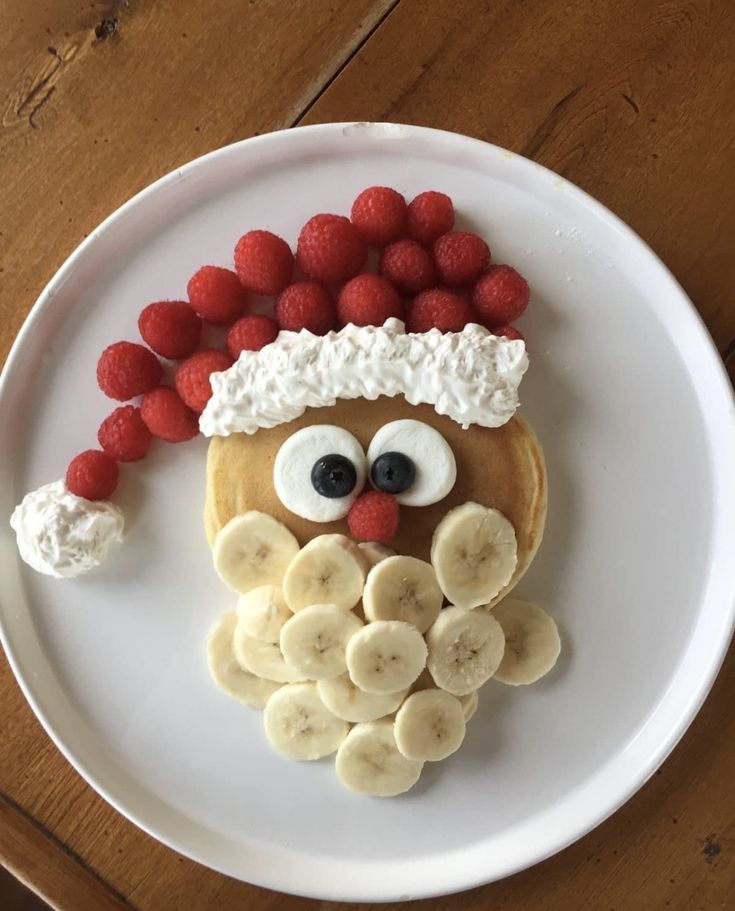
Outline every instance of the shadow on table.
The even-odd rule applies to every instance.
[[[25,887],[9,872],[0,865],[0,907],[5,911],[49,911],[48,906],[40,899]]]

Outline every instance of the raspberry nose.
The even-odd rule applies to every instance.
[[[391,494],[377,490],[369,490],[358,497],[352,505],[347,517],[348,528],[353,537],[359,541],[371,541],[381,543],[387,543],[396,535],[399,525],[399,505],[396,497]]]

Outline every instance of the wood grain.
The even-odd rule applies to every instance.
[[[0,54],[0,158],[3,180],[0,214],[0,362],[39,291],[61,263],[94,226],[130,196],[173,168],[210,150],[248,136],[289,126],[391,6],[389,0],[309,0],[189,3],[118,0],[82,4],[66,0],[29,4],[24,0],[7,0],[0,8],[0,36],[12,53]]]
[[[735,336],[735,308],[731,300],[735,280],[735,258],[731,254],[735,225],[732,176],[735,171],[732,106],[728,100],[734,84],[735,20],[729,0],[666,0],[659,2],[632,0],[503,0],[491,3],[455,0],[450,4],[403,0],[379,30],[308,112],[304,124],[342,119],[387,120],[441,127],[487,140],[540,161],[596,196],[638,231],[672,269],[699,310],[721,350]]]
[[[721,350],[735,342],[734,261],[735,207],[728,205],[735,162],[735,116],[730,96],[735,77],[735,19],[726,0],[635,3],[631,0],[471,0],[308,2],[101,2],[83,5],[65,0],[7,0],[0,10],[2,111],[0,133],[0,361],[39,290],[86,232],[139,188],[178,164],[235,139],[298,122],[390,119],[458,130],[528,154],[594,194],[635,227],[669,265],[695,301]],[[711,911],[728,907],[735,876],[735,780],[730,769],[735,749],[735,655],[732,650],[712,693],[682,744],[640,793],[606,823],[560,855],[503,882],[446,899],[413,903],[437,911],[529,911],[544,907],[578,911]],[[69,877],[87,875],[74,856],[139,911],[199,911],[210,908],[298,911],[326,904],[286,897],[225,878],[159,845],[112,810],[69,767],[35,721],[4,660],[0,665],[0,712],[5,722],[0,747],[0,788],[50,836],[46,864],[15,863],[46,896],[52,894],[57,842],[70,852]],[[67,895],[54,893],[54,906],[69,911],[85,908]],[[14,839],[24,825],[3,819]],[[3,837],[0,848],[6,863],[13,863]]]
[[[74,908],[78,911],[129,911],[131,905],[89,870],[84,867],[76,857],[41,829],[24,812],[4,798],[0,798],[0,856],[5,867],[30,889],[37,890],[43,899],[53,907]]]

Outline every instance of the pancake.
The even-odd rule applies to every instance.
[[[317,535],[334,532],[348,534],[346,519],[327,523],[314,523],[289,512],[278,499],[273,486],[273,464],[280,445],[295,431],[312,424],[334,424],[350,430],[366,451],[373,435],[384,424],[407,417],[426,422],[441,433],[453,449],[457,465],[457,480],[448,497],[427,507],[401,507],[400,529],[390,545],[396,552],[429,560],[433,530],[449,509],[471,500],[500,510],[515,527],[518,545],[518,563],[513,578],[496,600],[508,593],[525,573],[541,543],[547,508],[547,483],[542,449],[530,425],[518,412],[501,428],[485,428],[474,425],[465,430],[447,417],[438,415],[431,405],[409,405],[402,396],[374,400],[340,400],[333,406],[307,410],[301,417],[289,423],[248,435],[239,433],[210,440],[206,470],[205,529],[210,547],[218,531],[234,516],[253,509],[268,513],[284,523],[294,534],[302,546]]]

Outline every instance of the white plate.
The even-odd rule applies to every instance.
[[[506,151],[456,135],[412,127],[358,124],[317,126],[259,137],[213,153],[158,181],[111,216],[74,253],[45,290],[20,335],[4,372],[0,406],[2,632],[11,664],[35,712],[66,757],[107,800],[145,830],[182,853],[225,873],[271,888],[328,899],[389,900],[451,892],[505,876],[556,852],[600,822],[647,780],[686,729],[712,683],[731,633],[735,600],[735,429],[731,391],[713,346],[685,295],[651,251],[607,210],[558,176]],[[428,766],[418,787],[400,800],[357,797],[338,784],[331,761],[297,764],[278,757],[264,744],[260,718],[216,691],[207,674],[203,649],[208,626],[233,600],[213,574],[201,524],[206,442],[157,447],[143,465],[125,468],[118,495],[129,519],[129,541],[103,569],[77,581],[55,582],[20,565],[6,519],[25,491],[62,475],[69,456],[95,443],[96,426],[111,407],[94,384],[95,359],[106,343],[136,337],[136,314],[150,300],[183,296],[188,276],[203,262],[229,263],[234,241],[247,229],[266,226],[294,242],[299,226],[315,211],[347,212],[357,191],[374,183],[394,185],[407,195],[435,187],[452,194],[463,222],[488,236],[495,260],[515,263],[533,285],[533,303],[521,322],[533,359],[520,396],[547,452],[551,505],[545,541],[521,591],[547,604],[563,630],[564,654],[554,674],[530,689],[488,684],[462,750],[448,762]]]

